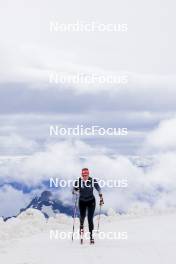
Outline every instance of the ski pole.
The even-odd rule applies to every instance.
[[[98,220],[97,233],[99,232],[100,219],[101,213],[101,205],[100,203],[99,211]]]
[[[77,204],[78,196],[76,193],[76,197],[73,211],[73,223],[72,236],[72,243],[73,241],[74,235],[75,225],[75,221],[76,215],[77,211],[76,213],[77,209]]]

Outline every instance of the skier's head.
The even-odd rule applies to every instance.
[[[82,175],[83,179],[87,180],[89,177],[89,172],[88,168],[83,168],[82,171]]]

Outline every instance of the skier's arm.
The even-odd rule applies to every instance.
[[[103,196],[101,190],[101,188],[99,184],[95,178],[94,181],[94,186],[97,191],[98,191],[100,199],[100,205],[103,205],[104,203]]]
[[[94,181],[94,186],[97,191],[98,191],[99,195],[101,194],[101,188],[99,184],[95,178]]]

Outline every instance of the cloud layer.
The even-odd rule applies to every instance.
[[[153,131],[149,134],[145,144],[147,154],[150,146],[152,150],[155,143],[157,147],[152,165],[146,170],[136,166],[128,156],[117,155],[109,156],[106,148],[101,149],[93,147],[81,141],[63,141],[52,144],[46,144],[44,151],[38,151],[21,161],[8,163],[1,167],[0,176],[1,174],[1,182],[22,182],[27,185],[36,188],[44,182],[49,184],[50,177],[68,180],[73,180],[80,176],[81,167],[89,167],[92,176],[104,180],[127,180],[128,184],[127,188],[103,188],[106,203],[104,208],[107,210],[111,207],[119,211],[125,211],[130,209],[134,204],[138,203],[159,209],[162,209],[176,206],[176,174],[175,163],[176,153],[175,138],[171,136],[169,141],[165,141],[164,148],[165,152],[163,152],[163,144],[158,145],[158,138],[162,137],[163,133],[169,126],[173,127],[175,119],[163,122]],[[71,198],[69,188],[58,192],[58,197],[64,202],[71,202]],[[15,190],[3,189],[4,200],[9,191],[15,192],[17,194]],[[23,197],[22,193],[18,191],[18,197]],[[2,208],[1,214],[6,210]],[[144,145],[143,152],[144,154]]]

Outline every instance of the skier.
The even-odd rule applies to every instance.
[[[80,221],[80,229],[81,243],[83,242],[84,222],[86,215],[86,211],[88,211],[88,221],[90,236],[90,243],[92,244],[94,243],[93,232],[94,227],[93,218],[96,204],[95,197],[93,193],[94,186],[97,191],[98,191],[100,199],[100,205],[101,207],[104,203],[103,198],[101,191],[101,189],[96,179],[93,179],[93,178],[89,176],[89,172],[88,168],[83,168],[81,177],[77,180],[75,181],[73,189],[73,194],[78,194],[79,192],[79,201]]]

